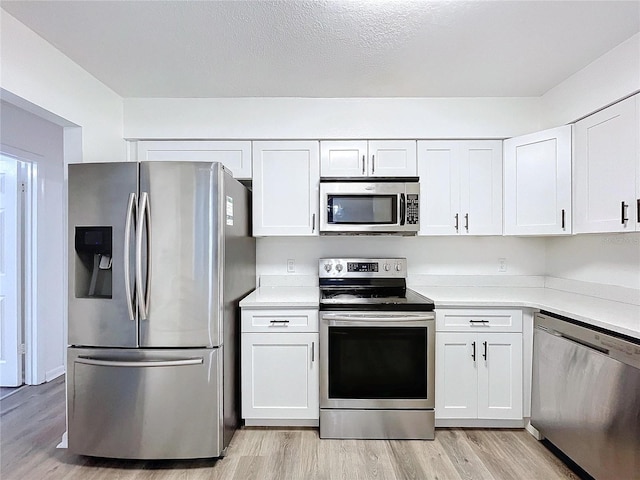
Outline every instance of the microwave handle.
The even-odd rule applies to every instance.
[[[401,194],[400,195],[400,225],[405,225],[406,208],[405,199],[405,194],[403,193]]]

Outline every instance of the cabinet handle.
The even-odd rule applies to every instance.
[[[469,320],[469,323],[476,324],[480,323],[481,324],[485,324],[490,322],[487,320]]]
[[[280,325],[285,325],[289,323],[289,320],[272,320],[269,322],[273,325],[279,324]]]
[[[459,230],[459,215],[460,214],[456,213],[454,219],[455,217],[455,227],[457,233]]]
[[[627,220],[628,222],[628,218],[626,218],[626,207],[628,206],[623,200],[621,203],[621,224],[623,224],[624,225]]]
[[[365,175],[365,155],[363,155],[362,158],[362,175]]]
[[[372,155],[372,174],[376,173],[375,172],[375,155]]]
[[[469,228],[469,215],[467,212],[465,215],[465,228],[468,234]]]
[[[476,361],[476,341],[472,342],[472,356],[471,356],[474,362]]]
[[[484,350],[483,357],[486,362],[487,359],[487,342],[485,341],[483,342]]]
[[[315,342],[312,342],[311,357],[312,364],[315,360]]]
[[[637,200],[637,222],[640,223],[640,198],[638,199]]]
[[[561,212],[561,226],[562,230],[565,230],[565,209],[562,209]]]
[[[315,233],[315,225],[316,215],[314,212],[312,215],[312,233]]]

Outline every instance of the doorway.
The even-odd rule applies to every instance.
[[[31,275],[33,235],[34,203],[35,198],[32,194],[36,170],[32,163],[4,153],[0,153],[0,397],[4,397],[25,384],[25,375],[30,367],[26,354],[27,323],[31,318],[31,307],[33,300],[30,287],[33,280]]]

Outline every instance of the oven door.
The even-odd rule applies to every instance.
[[[320,408],[361,409],[425,409],[434,408],[435,400],[434,392],[435,378],[435,313],[397,312],[322,312],[320,328]]]

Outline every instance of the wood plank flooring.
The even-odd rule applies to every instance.
[[[316,429],[290,429],[244,428],[236,433],[225,458],[220,460],[174,461],[125,461],[76,456],[56,447],[65,429],[65,406],[64,377],[47,384],[25,388],[0,402],[0,479],[5,480],[103,480],[107,479],[130,480],[357,480],[381,479],[390,480],[455,480],[464,479],[483,480],[539,480],[579,479],[563,463],[524,430],[437,429],[435,441],[400,441],[320,440]]]

